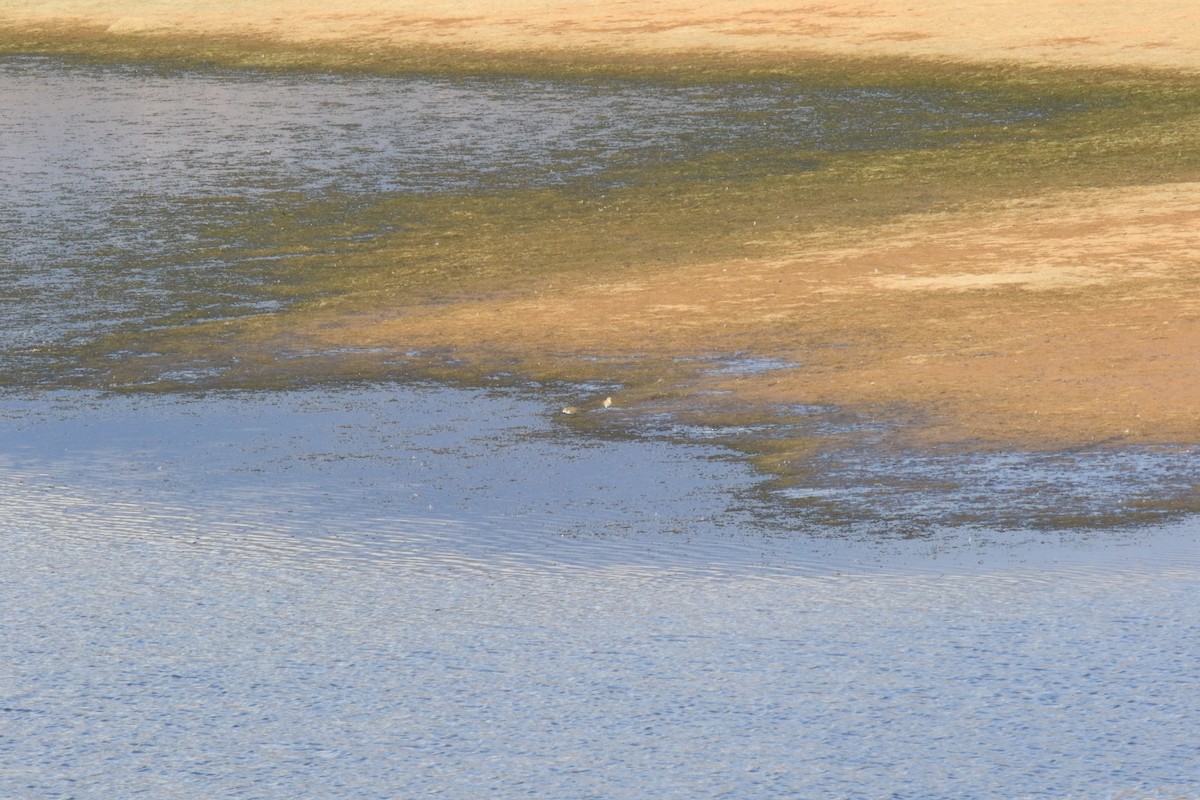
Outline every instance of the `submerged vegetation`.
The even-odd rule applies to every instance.
[[[332,192],[278,197],[267,202],[231,183],[222,204],[240,206],[232,215],[200,196],[194,200],[200,212],[212,205],[208,234],[216,258],[234,242],[253,281],[266,296],[289,301],[287,310],[253,324],[287,330],[318,308],[344,311],[519,290],[541,280],[626,271],[641,273],[689,263],[780,254],[815,233],[847,237],[885,220],[1077,187],[1103,187],[1188,180],[1200,174],[1200,80],[1150,72],[971,66],[896,60],[799,59],[706,56],[609,58],[544,54],[470,54],[433,50],[391,51],[281,44],[254,40],[194,40],[49,31],[0,35],[0,55],[37,53],[108,62],[137,61],[165,71],[235,67],[288,72],[315,70],[403,78],[434,74],[476,79],[503,76],[542,81],[581,82],[602,93],[612,81],[637,82],[657,90],[702,87],[718,99],[801,96],[808,112],[833,119],[874,115],[891,127],[847,132],[845,144],[798,142],[774,134],[781,114],[749,103],[723,102],[709,112],[724,139],[688,150],[686,133],[674,148],[619,154],[590,173],[545,185],[490,183],[446,191]],[[177,346],[204,338],[186,316],[162,319]],[[908,94],[913,105],[884,119],[878,108]]]
[[[516,381],[595,383],[620,388],[625,423],[669,412],[722,425],[731,407],[693,392],[699,368],[689,358],[720,350],[723,340],[713,332],[666,336],[647,323],[638,348],[600,341],[497,341],[494,330],[449,315],[435,336],[424,329],[410,341],[381,341],[377,334],[356,339],[355,321],[423,314],[462,302],[527,297],[568,284],[631,280],[697,264],[778,258],[804,250],[804,242],[851,243],[877,226],[909,215],[936,214],[1067,189],[1153,184],[1200,179],[1200,81],[1163,73],[950,65],[924,61],[634,56],[474,55],[445,51],[382,51],[267,45],[257,41],[198,41],[51,33],[0,36],[0,54],[36,54],[104,62],[139,61],[165,70],[250,68],[272,74],[315,72],[407,79],[431,75],[466,80],[512,79],[568,83],[601,93],[614,83],[713,95],[713,135],[678,134],[668,146],[617,153],[587,172],[555,180],[487,181],[435,191],[281,193],[260,203],[231,183],[225,203],[238,213],[213,213],[194,249],[196,263],[226,260],[231,268],[211,273],[214,293],[234,291],[268,304],[265,313],[213,313],[211,308],[180,307],[99,332],[53,343],[8,365],[5,382],[135,389],[277,386],[408,375],[479,384],[505,375]],[[782,487],[803,483],[807,459],[847,437],[779,433],[780,408],[737,409],[767,433],[730,439]],[[817,143],[778,136],[780,98],[802,97],[806,114],[842,120],[852,95],[854,114],[895,126],[851,131]],[[753,346],[774,354],[795,332],[764,326]],[[892,114],[898,97],[909,105]],[[211,199],[195,198],[201,213]]]
[[[894,132],[906,145],[802,148],[769,135],[727,139],[721,150],[678,151],[616,160],[590,175],[547,186],[490,186],[464,191],[326,195],[252,211],[212,232],[214,241],[242,241],[260,292],[287,302],[284,310],[248,319],[165,325],[151,334],[134,329],[94,344],[97,353],[117,350],[166,353],[171,360],[216,362],[236,352],[243,369],[227,364],[221,373],[240,386],[266,380],[320,381],[325,368],[342,378],[349,359],[357,376],[392,374],[408,343],[348,359],[297,359],[295,374],[273,357],[291,341],[303,351],[308,330],[355,315],[531,292],[575,282],[633,277],[698,263],[779,257],[809,240],[852,241],[864,231],[905,215],[938,213],[1069,188],[1106,187],[1187,180],[1200,174],[1200,85],[1153,74],[1001,69],[960,71],[924,63],[798,64],[742,69],[714,62],[686,75],[653,63],[594,64],[581,76],[581,65],[515,61],[488,66],[545,80],[593,80],[597,74],[629,80],[628,72],[655,87],[690,86],[702,78],[714,94],[811,94],[815,88],[870,88],[851,113],[869,113],[871,102],[891,100],[887,92],[915,92],[920,97],[963,98],[981,117],[1011,115],[1003,124],[973,118],[912,134]],[[650,346],[635,353],[612,352],[594,344],[562,342],[563,359],[522,352],[521,342],[471,341],[471,332],[447,332],[444,351],[456,357],[449,370],[438,358],[422,360],[417,368],[468,375],[510,368],[529,378],[639,382],[638,375],[680,372],[666,362],[648,371],[644,361]],[[775,122],[757,110],[723,109],[723,123],[736,130]],[[118,384],[143,383],[152,377],[122,364],[111,374]],[[912,113],[904,122],[919,130],[927,121]],[[604,355],[604,362],[572,358],[573,354]],[[155,367],[155,359],[138,359],[137,365]],[[668,360],[688,353],[662,352]]]

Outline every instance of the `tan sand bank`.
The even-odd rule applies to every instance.
[[[334,3],[305,0],[218,0],[201,4],[169,0],[8,0],[0,10],[0,26],[21,28],[74,26],[115,36],[258,36],[286,42],[336,42],[347,48],[435,46],[502,51],[532,50],[625,52],[820,53],[856,56],[913,56],[956,61],[1010,61],[1041,64],[1157,67],[1193,71],[1200,68],[1200,4],[1187,0],[1124,2],[1117,0],[927,0],[836,0],[816,3],[803,0],[489,0],[352,0]]]
[[[585,357],[658,359],[752,352],[799,365],[758,374],[702,377],[693,390],[732,390],[732,397],[714,393],[715,403],[758,404],[832,403],[877,408],[913,406],[931,415],[917,435],[930,439],[1052,446],[1114,440],[1200,442],[1200,183],[1060,193],[991,210],[901,220],[849,247],[810,242],[787,260],[729,260],[611,281],[599,276],[565,285],[541,284],[514,298],[395,308],[374,315],[328,318],[307,331],[322,348],[402,343],[412,348],[448,348],[486,360],[502,353],[532,368]]]

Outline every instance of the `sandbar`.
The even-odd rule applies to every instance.
[[[447,350],[483,360],[501,355],[535,373],[540,364],[583,358],[685,358],[710,353],[757,353],[795,366],[751,374],[690,374],[688,391],[721,403],[768,407],[802,403],[827,403],[867,409],[908,409],[910,439],[984,446],[1060,447],[1101,442],[1200,443],[1200,176],[1171,175],[1112,186],[1077,186],[970,207],[897,217],[850,236],[823,237],[797,231],[789,251],[688,264],[661,270],[538,282],[501,296],[310,317],[300,333],[313,348],[389,346]],[[902,58],[941,64],[1009,64],[1016,68],[1131,70],[1189,80],[1200,71],[1200,4],[1181,0],[986,0],[979,2],[876,0],[689,2],[674,0],[426,0],[422,2],[277,0],[196,4],[167,0],[10,0],[0,12],[0,29],[9,40],[84,37],[91,41],[204,43],[225,38],[332,49],[366,61],[387,53],[434,47],[446,53],[541,54],[564,60],[606,57],[659,58],[683,63],[717,52],[727,59]]]

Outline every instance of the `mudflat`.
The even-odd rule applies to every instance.
[[[1166,120],[1151,103],[1132,128],[1102,122],[1023,152],[1008,181],[1002,149],[986,156],[990,177],[972,183],[975,166],[963,161],[957,174],[936,163],[907,175],[934,198],[834,223],[793,211],[787,195],[750,205],[726,232],[724,243],[689,258],[687,249],[640,258],[636,245],[563,275],[548,266],[520,282],[483,268],[467,289],[445,288],[434,304],[427,286],[411,296],[384,286],[224,331],[242,354],[256,342],[300,342],[312,352],[362,347],[449,353],[482,369],[503,366],[533,377],[614,378],[628,387],[625,408],[682,401],[715,414],[809,403],[832,404],[905,419],[904,438],[976,446],[1057,447],[1103,441],[1200,443],[1200,166],[1191,162],[1200,125],[1191,105]],[[1051,73],[1057,85],[1159,86],[1171,98],[1200,86],[1200,7],[1195,2],[1080,0],[980,2],[734,2],[494,0],[475,2],[212,2],[13,2],[0,9],[0,27],[8,52],[102,52],[117,57],[195,54],[225,43],[229,62],[251,64],[260,56],[347,69],[418,57],[425,66],[467,61],[651,68],[664,74],[717,60],[731,73],[834,62],[849,73],[858,59],[878,70],[991,70],[993,84],[1021,75],[1030,87]],[[734,375],[685,369],[689,359],[731,353],[771,358],[779,368]],[[845,187],[829,203],[858,202]]]

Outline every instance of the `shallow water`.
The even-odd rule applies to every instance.
[[[168,536],[221,549],[258,549],[302,561],[356,557],[402,565],[507,564],[511,566],[635,564],[709,570],[755,558],[753,544],[746,550],[740,531],[755,524],[751,513],[731,511],[729,492],[752,485],[753,476],[713,447],[674,448],[655,442],[588,442],[558,422],[534,395],[426,386],[370,386],[305,391],[126,397],[68,392],[28,394],[0,402],[0,473],[7,477],[8,497],[0,517],[12,526],[64,531],[85,538]],[[676,558],[669,549],[694,536],[711,538],[715,547],[703,558]]]
[[[705,445],[581,440],[534,393],[366,386],[296,392],[152,397],[60,392],[8,396],[0,407],[4,603],[0,608],[0,795],[25,798],[182,797],[240,798],[449,796],[662,797],[1188,797],[1197,792],[1194,671],[1200,653],[1200,620],[1192,609],[1200,581],[1200,527],[1193,523],[1090,535],[946,529],[919,539],[876,540],[800,525],[785,534],[738,494],[756,481],[744,465]]]
[[[987,129],[1044,117],[1046,109],[1000,107],[992,97],[875,89],[809,90],[774,84],[673,87],[639,81],[565,82],[504,78],[379,78],[226,71],[165,71],[133,66],[94,66],[47,58],[0,58],[0,288],[0,380],[52,382],[72,366],[55,362],[53,347],[177,318],[216,319],[274,309],[288,299],[270,291],[273,261],[284,256],[267,245],[273,231],[262,223],[250,233],[238,223],[329,200],[352,216],[356,197],[579,184],[600,192],[613,182],[637,179],[637,166],[721,152],[753,154],[746,164],[785,156],[788,170],[807,168],[794,154],[942,145]],[[337,248],[318,236],[307,247]]]
[[[876,512],[926,520],[918,534],[901,524],[832,525],[780,504],[759,489],[760,476],[727,450],[696,437],[598,437],[577,432],[545,397],[548,388],[465,390],[433,385],[364,385],[277,392],[230,392],[189,395],[119,395],[71,391],[18,393],[0,397],[0,471],[5,487],[0,526],[77,536],[86,540],[168,538],[225,551],[262,551],[301,564],[359,558],[403,568],[486,565],[517,569],[618,567],[715,575],[773,575],[1009,568],[1026,564],[1091,565],[1128,559],[1160,566],[1193,564],[1196,524],[1040,531],[1018,527],[942,525],[915,504],[935,501],[929,491],[876,499]],[[1016,497],[985,505],[955,495],[945,504],[996,516]],[[1025,490],[1061,475],[1028,476]],[[846,480],[846,494],[865,483],[860,477]],[[1121,497],[1115,488],[1103,486],[1114,503]],[[996,479],[982,473],[979,486]]]
[[[868,541],[800,527],[781,537],[735,495],[755,482],[745,466],[704,445],[581,441],[533,395],[427,386],[167,397],[40,393],[5,398],[0,453],[3,605],[0,609],[0,795],[25,798],[138,796],[230,798],[452,796],[663,797],[1186,797],[1197,791],[1193,671],[1200,654],[1200,621],[1192,610],[1200,581],[1200,528],[1195,523],[1094,536],[948,530],[922,540]]]
[[[10,593],[4,609],[0,793],[32,800],[56,797],[388,798],[430,794],[454,797],[757,797],[1188,798],[1197,792],[1194,672],[1200,636],[1191,609],[1198,587],[1195,572],[1009,575],[720,581],[609,570],[515,574],[481,571],[295,570],[264,559],[224,557],[179,543],[86,542],[27,536],[0,568]]]
[[[470,189],[503,183],[617,179],[620,162],[668,157],[672,148],[747,148],[786,129],[806,146],[875,146],[907,135],[894,126],[936,110],[963,124],[972,104],[896,95],[870,98],[876,116],[828,117],[855,97],[804,97],[708,86],[675,93],[655,86],[305,77],[248,73],[171,73],[13,58],[0,63],[5,112],[0,115],[0,366],[10,390],[0,400],[0,798],[57,798],[732,797],[1184,798],[1200,794],[1193,667],[1200,659],[1200,523],[1185,517],[1156,526],[1041,528],[1022,523],[1072,500],[1084,516],[1138,501],[1147,486],[1187,493],[1196,470],[1194,450],[1114,450],[1044,456],[1013,453],[963,461],[935,453],[877,456],[874,472],[845,454],[783,500],[719,443],[737,435],[672,424],[619,435],[581,432],[555,411],[597,387],[533,386],[467,390],[427,384],[339,386],[290,391],[133,394],[38,389],[71,367],[50,354],[34,372],[21,365],[60,344],[185,313],[224,317],[270,306],[256,288],[255,243],[222,238],[227,226],[259,204],[304,204],[319,194]],[[817,408],[806,423],[815,431],[863,424]],[[727,372],[772,370],[782,363],[746,359],[711,365]],[[833,497],[843,510],[835,520],[814,500]]]

